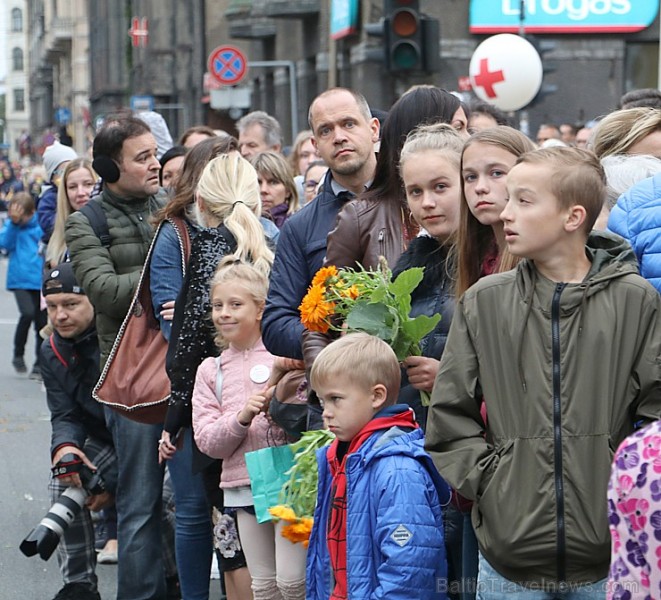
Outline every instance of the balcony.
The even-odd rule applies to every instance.
[[[264,3],[263,0],[232,0],[225,14],[228,21],[230,37],[237,39],[261,39],[276,36],[276,25],[274,21],[266,16]]]
[[[62,54],[69,51],[74,31],[74,19],[68,18],[55,17],[50,22],[47,27],[44,44],[46,60],[50,62],[56,60]]]
[[[265,7],[265,12],[267,16],[275,18],[303,18],[320,13],[320,0],[270,0]]]
[[[54,17],[51,22],[50,31],[56,43],[63,41],[71,41],[74,31],[74,19],[72,18]]]
[[[225,16],[229,19],[239,16],[245,16],[249,15],[252,9],[253,4],[253,0],[231,0],[230,4],[225,12]]]
[[[229,31],[230,37],[237,39],[261,39],[276,36],[276,24],[270,19],[254,17],[240,19],[232,19],[229,23]]]

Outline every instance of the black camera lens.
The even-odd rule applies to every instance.
[[[72,486],[65,490],[40,522],[28,535],[19,546],[21,552],[28,557],[38,554],[44,560],[48,560],[57,546],[63,534],[82,509],[88,496],[101,494],[106,490],[105,483],[101,475],[93,471],[82,462],[79,457],[73,454],[66,454],[52,470],[54,477],[66,476],[72,473],[79,473],[83,488]]]

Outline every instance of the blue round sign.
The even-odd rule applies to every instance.
[[[241,81],[245,75],[247,70],[247,59],[244,53],[238,47],[227,45],[222,45],[213,50],[208,59],[208,69],[211,76],[224,85],[234,85]]]
[[[55,112],[55,120],[58,124],[62,125],[66,125],[70,123],[72,115],[70,109],[66,108],[58,108]]]

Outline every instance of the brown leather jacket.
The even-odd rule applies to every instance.
[[[397,201],[386,199],[365,199],[359,198],[348,202],[339,213],[335,227],[328,235],[325,265],[331,264],[339,267],[355,267],[357,262],[367,269],[378,267],[379,256],[384,256],[390,267],[394,267],[405,248],[402,220],[402,207]]]
[[[334,265],[338,267],[357,267],[357,263],[368,269],[378,267],[379,257],[384,256],[390,268],[394,268],[400,256],[405,250],[401,206],[397,201],[382,199],[368,199],[358,198],[346,203],[338,215],[335,228],[328,234],[326,258],[323,265]],[[303,334],[303,352],[306,368],[310,369],[316,357],[334,338],[332,332],[323,334],[306,330]]]

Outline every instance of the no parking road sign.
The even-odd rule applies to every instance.
[[[223,45],[214,49],[209,56],[208,63],[208,69],[210,74],[223,85],[234,85],[240,82],[246,74],[247,66],[247,59],[245,55],[241,50],[234,46],[228,45]]]

